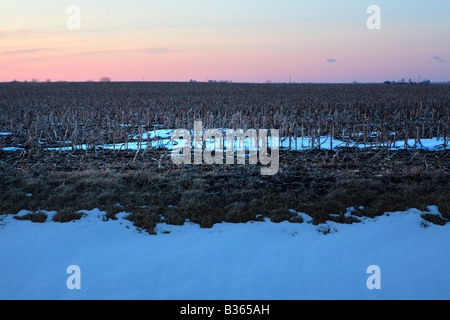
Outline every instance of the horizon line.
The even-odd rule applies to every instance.
[[[193,84],[197,83],[208,84],[263,84],[267,85],[276,84],[287,84],[285,85],[294,84],[402,84],[406,85],[413,84],[424,84],[429,81],[429,84],[450,84],[450,80],[446,81],[435,81],[426,80],[419,82],[415,81],[411,82],[392,81],[388,80],[380,82],[379,81],[365,82],[354,81],[348,82],[315,82],[311,81],[293,82],[295,81],[287,82],[283,82],[267,81],[263,82],[220,80],[215,80],[199,81],[190,79],[190,80],[150,80],[111,80],[107,81],[93,80],[60,80],[52,81],[44,80],[46,81],[20,80],[0,81],[1,84],[14,83],[41,84],[60,83],[134,83],[188,83]]]

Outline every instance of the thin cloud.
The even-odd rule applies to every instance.
[[[156,54],[165,53],[169,53],[180,52],[176,49],[169,48],[161,47],[163,48],[155,47],[149,47],[147,48],[143,48],[135,49],[136,52],[139,52],[149,54]]]
[[[80,55],[102,54],[111,54],[132,53],[157,54],[166,53],[169,53],[180,52],[176,49],[169,48],[163,47],[144,47],[142,48],[120,49],[111,49],[99,50],[83,51],[75,53],[73,54]]]
[[[332,59],[328,58],[327,61],[329,63],[335,63],[338,61],[336,59]]]
[[[12,30],[10,29],[0,29],[0,36],[4,37],[7,36],[16,36],[30,33],[30,30],[25,28],[17,28]]]
[[[0,32],[0,36],[3,37],[16,37],[43,36],[64,35],[72,32],[74,32],[70,30],[64,31],[39,31],[31,29],[23,28],[17,28],[15,29],[1,29]]]
[[[48,50],[48,49],[44,48],[46,49],[39,48],[41,49],[24,49],[12,50],[0,51],[0,54],[5,55],[12,55],[27,54],[31,54],[40,52]]]
[[[433,59],[435,62],[441,63],[445,63],[447,61],[438,56],[434,56]]]

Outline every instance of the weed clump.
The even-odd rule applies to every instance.
[[[53,216],[52,221],[61,223],[65,223],[77,220],[80,220],[83,216],[84,215],[83,213],[75,212],[69,209],[63,209]]]
[[[41,212],[36,212],[34,213],[29,213],[25,215],[21,216],[14,216],[14,219],[21,220],[28,220],[35,223],[42,223],[46,222],[47,218],[47,216],[45,213]]]

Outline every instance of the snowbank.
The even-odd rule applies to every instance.
[[[346,225],[329,222],[325,225],[314,226],[310,223],[273,223],[269,221],[240,224],[221,223],[210,229],[202,229],[197,225],[187,222],[182,226],[160,224],[156,227],[158,235],[152,236],[138,230],[125,217],[126,213],[119,214],[116,221],[105,221],[103,212],[97,210],[87,211],[81,220],[62,224],[50,221],[55,212],[47,212],[48,218],[46,223],[35,223],[13,219],[11,215],[0,215],[0,299],[239,299],[284,299],[450,299],[450,274],[447,269],[450,264],[450,224],[439,226],[424,221],[419,210],[411,209],[405,212],[388,213],[374,219],[363,218],[361,223]],[[368,277],[367,268],[372,265],[380,266],[381,289],[369,290],[366,284]],[[81,289],[67,289],[66,282],[69,276],[66,269],[72,265],[80,266]],[[436,208],[431,207],[430,212],[438,215]],[[325,236],[324,230],[332,231]]]

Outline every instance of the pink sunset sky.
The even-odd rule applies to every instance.
[[[417,1],[362,1],[358,0],[334,1],[329,0],[303,1],[282,0],[276,1],[259,0],[235,1],[130,0],[113,3],[106,1],[38,1],[25,0],[0,3],[0,81],[25,80],[78,81],[97,80],[106,75],[114,81],[183,81],[231,80],[235,82],[289,82],[375,82],[405,79],[429,79],[437,82],[450,80],[450,2],[441,0]],[[370,30],[366,24],[368,17],[367,9],[372,3],[380,7],[381,30]],[[67,9],[72,6],[78,7],[79,13]],[[79,24],[77,28],[71,28],[74,22]]]

